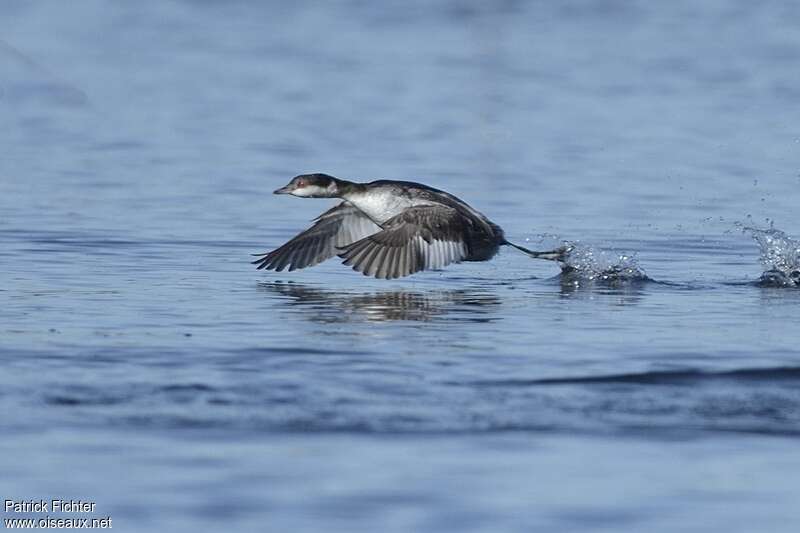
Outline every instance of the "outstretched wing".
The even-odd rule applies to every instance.
[[[382,229],[360,211],[346,202],[343,202],[318,217],[313,225],[274,251],[264,254],[254,262],[261,269],[281,271],[288,267],[290,271],[315,265],[335,255],[343,247]]]
[[[442,268],[449,264],[462,261],[470,254],[465,237],[471,223],[454,209],[438,205],[413,207],[387,221],[380,232],[370,235],[344,247],[338,255],[344,260],[344,264],[368,276],[387,279],[402,277],[424,270]]]

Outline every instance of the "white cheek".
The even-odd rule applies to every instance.
[[[319,187],[315,186],[307,186],[301,188],[295,189],[291,194],[298,197],[307,197],[311,196],[315,194],[319,194],[323,189]]]

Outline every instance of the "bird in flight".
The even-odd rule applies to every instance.
[[[488,261],[496,255],[500,246],[507,245],[535,258],[559,261],[564,259],[567,247],[545,252],[536,252],[506,241],[502,228],[460,199],[446,192],[418,183],[403,181],[381,180],[365,183],[355,183],[319,173],[295,176],[287,185],[276,190],[274,194],[288,194],[303,198],[341,198],[342,202],[316,218],[313,225],[273,251],[257,255],[256,268],[280,271],[287,269],[291,271],[316,265],[334,256],[340,256],[344,264],[365,275],[383,279],[399,278],[425,270],[441,269],[450,264],[465,261]]]

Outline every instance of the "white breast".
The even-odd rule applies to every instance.
[[[360,193],[346,196],[346,200],[363,212],[371,219],[377,223],[381,224],[404,211],[406,209],[417,204],[407,197],[397,195],[388,190],[384,191],[380,190],[372,190],[365,193]]]

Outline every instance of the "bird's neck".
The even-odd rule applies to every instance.
[[[352,182],[346,180],[336,179],[338,194],[339,197],[345,199],[349,196],[356,194],[361,193],[366,191],[366,186],[363,184]]]

